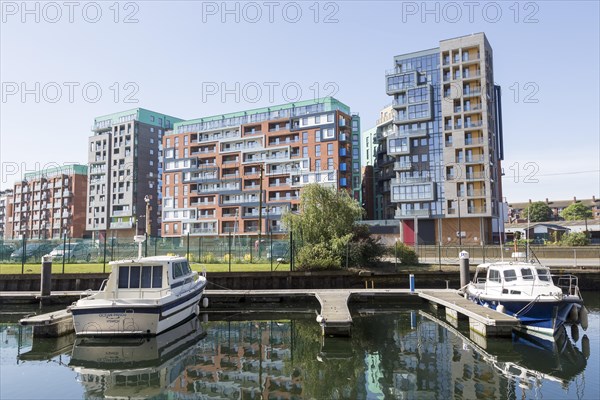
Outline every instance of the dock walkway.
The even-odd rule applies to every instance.
[[[514,328],[519,326],[518,319],[478,305],[460,296],[456,290],[445,289],[439,290],[416,290],[412,292],[408,289],[284,289],[280,290],[206,290],[203,295],[210,300],[216,299],[234,302],[244,301],[250,304],[254,303],[295,297],[300,298],[315,298],[319,301],[321,308],[320,312],[317,316],[317,322],[321,325],[323,335],[344,336],[351,336],[352,318],[348,307],[348,303],[352,297],[407,297],[412,296],[419,297],[434,304],[445,307],[446,314],[456,319],[461,315],[469,319],[470,329],[484,336],[509,336]],[[65,310],[26,318],[21,321],[22,325],[34,325],[34,336],[60,335],[67,332],[69,322],[72,330],[72,317]],[[51,296],[80,296],[82,292],[54,292]],[[20,293],[19,296],[34,296],[40,294],[34,293]],[[55,329],[55,333],[47,333],[51,329]]]
[[[459,295],[456,290],[420,290],[419,296],[437,305],[445,306],[446,310],[446,314],[458,320],[458,314],[468,317],[470,329],[484,336],[510,336],[513,328],[519,327],[520,323],[517,318],[499,312],[486,307],[481,306]]]

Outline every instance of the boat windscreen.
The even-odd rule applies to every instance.
[[[532,280],[534,279],[532,270],[530,269],[532,268],[521,268],[521,273],[523,280]]]
[[[544,268],[536,268],[536,270],[539,280],[542,281],[550,282],[551,280],[550,273],[548,269]]]

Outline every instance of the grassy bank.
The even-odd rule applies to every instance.
[[[111,271],[111,266],[106,264],[105,268],[101,263],[79,263],[75,264],[65,264],[64,269],[64,273],[70,274],[87,273],[102,273]],[[41,264],[25,264],[24,268],[19,264],[0,264],[0,274],[21,274],[22,270],[26,274],[41,274]],[[271,263],[241,264],[237,264],[231,263],[231,272],[266,272],[271,271]],[[192,270],[201,271],[205,268],[207,272],[229,272],[229,264],[201,264],[191,263]],[[289,271],[290,267],[289,264],[281,264],[273,263],[273,271]],[[52,265],[52,271],[55,275],[63,273],[63,265],[61,263]]]

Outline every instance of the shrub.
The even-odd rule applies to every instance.
[[[225,254],[223,257],[223,262],[228,263],[229,261],[230,256],[229,254]]]
[[[209,252],[207,253],[205,253],[201,258],[201,262],[210,264],[215,262],[215,257],[213,253]]]
[[[589,244],[589,240],[588,236],[586,232],[574,232],[570,233],[565,233],[561,239],[560,244],[566,246],[585,246]]]
[[[244,256],[244,261],[246,262],[250,262],[252,261],[252,257],[250,253],[246,253]]]
[[[392,256],[397,257],[399,261],[403,264],[408,265],[415,265],[419,264],[418,257],[417,253],[412,248],[401,242],[396,242],[392,249]]]
[[[304,246],[298,251],[297,258],[297,263],[296,265],[298,270],[324,270],[339,269],[341,266],[341,258],[334,249],[329,248],[323,243],[319,243],[311,246]]]

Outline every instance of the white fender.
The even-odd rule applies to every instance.
[[[209,299],[206,297],[205,296],[202,300],[202,307],[204,308],[208,308],[209,304]]]
[[[588,312],[585,306],[582,306],[579,312],[579,321],[584,331],[586,331],[588,327]]]
[[[496,306],[496,311],[500,312],[501,313],[505,313],[505,308],[502,304],[498,304],[497,308]]]
[[[316,319],[316,323],[317,322],[320,324],[324,322],[325,320],[323,316],[321,315],[317,315]]]

